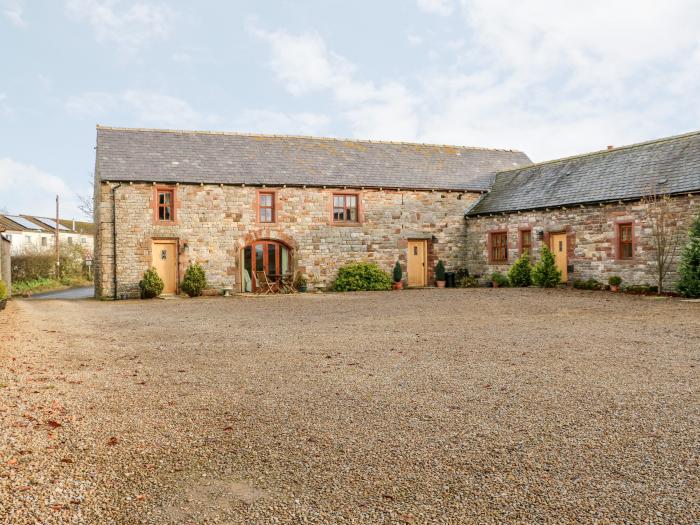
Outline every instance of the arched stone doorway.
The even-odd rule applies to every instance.
[[[292,250],[288,245],[280,241],[271,239],[259,239],[251,242],[243,248],[242,283],[242,291],[247,292],[251,292],[255,290],[257,285],[255,277],[255,271],[265,271],[268,276],[274,280],[292,272]]]

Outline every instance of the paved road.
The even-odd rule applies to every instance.
[[[74,299],[81,299],[92,298],[94,295],[94,287],[78,287],[63,290],[31,295],[30,299],[59,299],[63,300]]]

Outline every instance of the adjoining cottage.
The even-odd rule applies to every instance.
[[[95,280],[97,297],[137,297],[138,283],[146,269],[154,265],[165,282],[165,293],[177,293],[186,266],[194,261],[202,264],[212,285],[248,292],[255,288],[255,270],[277,275],[300,271],[308,276],[311,288],[328,286],[342,264],[360,260],[374,261],[388,271],[398,259],[405,267],[409,286],[423,286],[433,283],[432,269],[439,258],[452,268],[463,264],[466,247],[464,208],[489,189],[494,172],[532,163],[523,152],[462,147],[285,136],[112,128],[98,126],[95,177]]]
[[[700,132],[678,136],[502,171],[495,176],[491,190],[467,211],[467,267],[478,272],[504,271],[524,252],[536,258],[542,245],[546,245],[553,251],[565,282],[577,279],[594,279],[605,282],[610,275],[619,275],[628,284],[657,284],[657,272],[653,236],[654,198],[663,195],[671,196],[663,211],[671,224],[683,235],[700,208]],[[672,285],[678,278],[673,263],[665,284]]]
[[[553,248],[565,282],[575,278],[603,278],[617,273],[629,284],[655,283],[648,204],[639,200],[653,192],[672,195],[672,213],[678,226],[683,229],[700,208],[700,132],[535,165],[520,151],[402,143],[207,132],[131,129],[98,126],[95,177],[95,276],[96,296],[118,298],[138,296],[138,283],[147,267],[155,267],[165,282],[165,293],[177,293],[185,269],[192,261],[202,264],[212,285],[246,292],[256,288],[255,271],[279,275],[301,271],[308,276],[311,288],[324,288],[334,279],[340,265],[360,260],[375,262],[388,272],[398,259],[405,270],[409,287],[432,285],[434,263],[441,258],[449,270],[466,266],[472,273],[505,270],[524,251],[535,257],[543,244]]]

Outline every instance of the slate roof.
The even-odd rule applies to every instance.
[[[700,191],[700,131],[687,134],[536,164],[520,169],[504,171],[497,174],[490,192],[482,197],[473,207],[466,211],[467,216],[569,205],[633,199],[639,198],[652,192],[670,194]]]
[[[254,135],[231,133],[118,128],[97,126],[96,170],[102,181],[129,181],[266,185],[376,187],[411,189],[441,189],[487,191],[496,171],[531,164],[530,159],[520,151],[487,149],[453,146],[272,135]]]

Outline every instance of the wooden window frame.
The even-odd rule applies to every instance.
[[[171,225],[176,224],[178,212],[177,211],[178,205],[176,188],[172,186],[154,186],[153,199],[154,224],[165,225]],[[169,220],[160,220],[160,211],[161,207],[159,198],[161,193],[166,193],[166,192],[171,194],[171,201],[170,205],[171,217]]]
[[[616,259],[619,261],[631,261],[635,259],[635,252],[636,244],[634,228],[634,221],[621,221],[616,224],[615,248],[616,250]],[[623,242],[622,230],[629,227],[631,239],[627,242]],[[629,245],[631,249],[631,255],[627,257],[623,255],[623,245]]]
[[[528,227],[524,228],[519,228],[519,254],[522,255],[527,246],[528,250],[528,257],[532,259],[533,245],[534,247],[533,241],[534,241],[532,229],[532,228]],[[529,245],[524,245],[523,238],[525,233],[529,234],[530,240]]]
[[[277,216],[276,196],[276,192],[274,191],[259,190],[257,193],[257,197],[256,199],[257,205],[256,210],[257,222],[263,224],[272,224],[276,223]],[[263,220],[261,214],[262,211],[267,209],[271,210],[271,220]],[[264,196],[270,196],[271,200],[271,206],[263,206],[260,199]]]
[[[340,226],[355,225],[361,224],[362,221],[361,216],[361,194],[358,192],[340,192],[336,191],[331,193],[330,212],[330,220],[332,224]],[[345,214],[347,214],[347,210],[352,209],[347,206],[347,197],[355,197],[355,220],[335,220],[335,197],[343,197],[345,205],[343,209]]]
[[[507,264],[508,260],[508,230],[498,230],[489,232],[488,237],[488,259],[490,264]],[[505,258],[501,259],[494,258],[494,239],[498,236],[505,236],[505,242],[503,247],[505,250]]]

